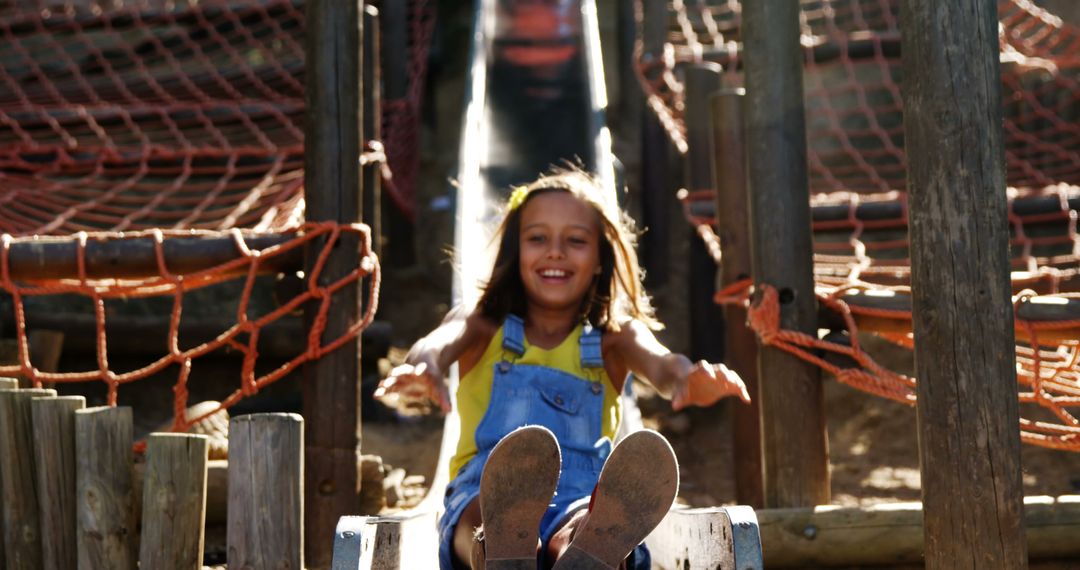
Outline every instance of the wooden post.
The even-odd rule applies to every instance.
[[[304,420],[296,414],[271,413],[240,416],[230,420],[229,501],[227,512],[228,568],[302,568],[305,545],[303,488]],[[334,534],[318,537],[333,544]]]
[[[5,560],[5,551],[3,538],[5,525],[4,524],[2,515],[4,502],[2,490],[0,490],[0,561]],[[0,377],[0,390],[13,390],[18,388],[19,382],[17,378]],[[2,477],[2,468],[0,468],[0,477]]]
[[[746,184],[743,130],[743,109],[745,94],[743,89],[723,90],[712,98],[717,211],[722,253],[720,284],[724,287],[749,278],[752,273],[748,194]],[[737,503],[760,508],[764,506],[758,371],[757,367],[758,349],[756,337],[746,324],[747,312],[743,306],[729,305],[724,307],[725,345],[725,360],[744,380],[752,400],[749,405],[735,405],[733,413],[733,441]]]
[[[685,162],[686,188],[689,192],[714,191],[714,158],[710,98],[721,87],[721,68],[719,64],[706,62],[687,68],[685,77],[686,93],[686,122],[688,148]],[[690,327],[690,355],[695,359],[705,359],[716,363],[724,358],[724,310],[713,301],[717,282],[716,277],[719,268],[708,252],[707,247],[697,235],[695,229],[688,227],[686,231],[690,245],[690,255],[687,261],[689,271]]]
[[[133,459],[133,432],[132,411],[130,407],[95,407],[75,411],[76,462],[77,544],[78,568],[83,569],[108,568],[118,570],[135,570],[137,566],[135,539],[137,527],[133,504],[132,481]]]
[[[28,332],[28,340],[31,363],[39,370],[45,372],[57,372],[59,361],[63,347],[64,335],[63,331],[44,329],[35,329]],[[42,388],[54,388],[53,383],[48,383]],[[27,387],[31,387],[27,377]]]
[[[380,53],[379,8],[369,5],[364,6],[363,38],[362,87],[364,91],[362,95],[362,135],[364,144],[370,141],[382,142],[380,78]],[[372,251],[380,257],[383,234],[382,219],[381,181],[382,163],[370,162],[362,167],[362,190],[361,221],[371,228]],[[389,4],[407,6],[408,2],[383,2]]]
[[[314,0],[307,2],[307,27],[318,32],[307,35],[305,169],[306,220],[354,223],[361,219],[361,182],[359,160],[361,150],[362,4],[361,0]],[[308,544],[306,565],[311,569],[330,566],[334,532],[339,517],[355,513],[358,504],[360,451],[360,338],[304,366],[303,413],[308,420],[304,488],[308,506],[304,527]],[[357,321],[361,288],[359,284],[336,292],[322,339],[322,343],[338,337]],[[359,264],[357,235],[343,235],[316,280],[323,286],[353,271]],[[315,243],[307,250],[306,263],[308,279],[312,279],[311,270],[324,243]],[[319,307],[312,302],[305,311],[305,322],[310,326]]]
[[[406,101],[409,95],[409,16],[410,2],[396,1],[381,1],[379,5],[379,19],[380,23],[379,40],[380,49],[378,56],[382,63],[383,94],[388,102],[399,103]],[[416,256],[413,224],[401,210],[391,201],[387,201],[387,206],[383,212],[383,234],[386,238],[386,255],[405,266],[416,263]]]
[[[907,152],[912,296],[918,405],[917,409],[927,568],[1027,568],[1027,556],[1024,534],[1014,330],[1008,250],[1009,232],[1005,186],[1001,89],[996,3],[988,0],[905,0],[901,1],[904,126]]]
[[[0,490],[3,496],[3,536],[5,559],[5,568],[12,570],[35,570],[42,567],[40,527],[40,515],[37,499],[37,480],[35,472],[34,451],[35,442],[31,420],[30,402],[33,397],[56,397],[55,390],[35,389],[13,390],[0,390]]]
[[[157,568],[183,570],[201,570],[204,550],[204,529],[206,506],[206,490],[209,444],[207,436],[191,434],[155,433],[147,439],[147,465],[143,487],[142,522],[140,568]]]
[[[800,44],[799,3],[788,0],[752,0],[743,4],[744,62],[747,99],[745,133],[752,227],[753,276],[755,284],[772,286],[779,292],[781,307],[780,327],[816,335],[817,325],[812,266],[812,250],[802,77],[803,52]],[[828,457],[822,385],[818,368],[772,346],[762,348],[758,358],[766,507],[810,506],[829,503]]]
[[[75,539],[77,527],[76,520],[76,490],[75,411],[85,408],[85,398],[81,396],[64,396],[53,398],[35,398],[31,400],[31,411],[33,432],[37,442],[35,449],[35,466],[38,484],[37,497],[40,513],[41,540],[43,545],[43,569],[48,570],[68,570],[77,567],[77,557]]]

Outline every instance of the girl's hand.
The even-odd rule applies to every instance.
[[[677,411],[691,405],[708,406],[727,396],[736,395],[745,403],[749,403],[750,399],[746,386],[740,377],[733,371],[722,364],[710,364],[702,359],[692,367],[683,382],[679,383],[674,392],[672,399],[672,408]]]
[[[387,377],[380,382],[374,393],[374,397],[386,405],[395,409],[417,407],[419,403],[431,401],[437,404],[444,413],[448,413],[451,408],[449,391],[436,367],[431,367],[426,363],[415,364],[402,364],[391,370]]]

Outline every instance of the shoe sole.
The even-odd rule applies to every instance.
[[[484,532],[484,546],[487,568],[497,570],[536,569],[540,522],[548,507],[557,488],[561,465],[560,451],[554,435],[548,429],[538,426],[528,426],[516,430],[502,439],[491,452],[482,472],[480,486],[480,506]]]
[[[615,447],[602,469],[591,510],[581,526],[576,531],[570,546],[554,566],[555,570],[618,568],[631,551],[662,521],[670,509],[678,492],[679,474],[675,455],[669,443],[659,434],[650,430],[642,430],[629,435]]]

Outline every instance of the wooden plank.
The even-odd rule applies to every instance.
[[[756,511],[760,526],[764,556],[767,567],[872,566],[923,562],[924,537],[922,503],[883,504],[857,508],[830,506],[794,509],[769,509]],[[1031,560],[1074,559],[1080,555],[1080,543],[1076,539],[1080,530],[1080,495],[1053,497],[1044,496],[1026,497],[1024,514],[1028,549]]]
[[[230,420],[229,496],[227,532],[228,540],[228,567],[233,568],[303,568],[305,539],[303,482],[304,476],[304,420],[297,414],[270,413],[239,416]],[[333,546],[333,532],[317,539]]]
[[[750,201],[754,283],[775,287],[781,296],[781,328],[815,334],[817,324],[812,265],[812,252],[802,76],[803,51],[800,45],[799,4],[788,0],[761,0],[743,5],[744,61],[746,92],[745,137]],[[829,477],[823,394],[819,369],[779,349],[764,346],[759,353],[761,424],[762,428],[765,501],[767,507],[794,507],[829,503]]]
[[[133,440],[132,408],[128,407],[95,407],[75,411],[76,451],[77,551],[79,569],[108,568],[118,570],[135,570],[137,563],[135,540],[137,529],[132,490]]]
[[[12,570],[36,570],[42,566],[42,546],[40,532],[40,514],[37,498],[37,477],[35,472],[34,451],[35,442],[30,409],[31,399],[38,397],[56,397],[56,390],[30,389],[16,390],[0,390],[0,492],[3,496],[2,513],[5,568]]]
[[[752,275],[748,196],[746,183],[743,129],[743,110],[745,91],[741,89],[720,91],[712,100],[716,199],[722,256],[720,286],[725,287],[748,278]],[[757,368],[758,348],[756,334],[746,326],[747,310],[741,305],[729,304],[724,306],[725,361],[744,379],[752,400],[749,405],[735,405],[733,413],[733,441],[736,496],[738,503],[759,508],[764,506],[758,372]]]
[[[201,570],[204,550],[204,528],[206,508],[206,482],[209,442],[207,436],[190,434],[156,433],[150,435],[147,441],[147,459],[146,476],[143,491],[140,567],[185,570]]]
[[[320,32],[306,35],[306,68],[305,195],[307,220],[355,223],[361,219],[362,185],[358,158],[362,150],[362,1],[311,0],[306,5],[307,27]],[[304,366],[303,415],[307,418],[304,490],[306,501],[304,528],[309,546],[305,563],[310,568],[328,568],[332,557],[332,538],[339,517],[353,513],[359,499],[360,420],[360,338]],[[322,342],[338,337],[357,321],[361,288],[360,284],[337,291],[328,313]],[[322,286],[354,271],[358,264],[358,236],[346,234],[327,259],[322,273],[315,278]],[[324,243],[313,243],[305,253],[305,266],[308,278]],[[313,324],[319,307],[314,302],[305,308],[305,324]]]
[[[997,3],[981,0],[901,0],[904,126],[908,163],[909,230],[910,234],[918,411],[918,425],[927,568],[981,567],[1026,568],[1027,557],[1024,533],[1013,322],[1008,252],[1009,237],[1005,180]]]
[[[85,409],[85,398],[81,396],[63,396],[52,398],[33,398],[30,403],[33,432],[37,441],[35,448],[35,466],[38,483],[37,498],[40,510],[41,543],[48,546],[43,549],[42,567],[46,570],[68,570],[77,567],[76,540],[76,471],[75,410]]]

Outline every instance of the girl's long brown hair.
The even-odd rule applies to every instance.
[[[636,319],[653,329],[661,328],[642,284],[642,276],[635,249],[636,236],[633,221],[621,211],[611,198],[606,197],[594,178],[580,169],[567,170],[563,169],[541,177],[524,187],[525,199],[508,211],[496,234],[499,245],[490,279],[485,286],[478,303],[481,314],[494,322],[501,323],[509,313],[524,317],[526,313],[526,294],[519,272],[521,214],[527,203],[537,194],[552,192],[567,192],[590,206],[597,212],[601,225],[601,238],[599,242],[599,260],[601,271],[582,301],[580,312],[581,319],[605,330],[618,331],[621,320]]]

